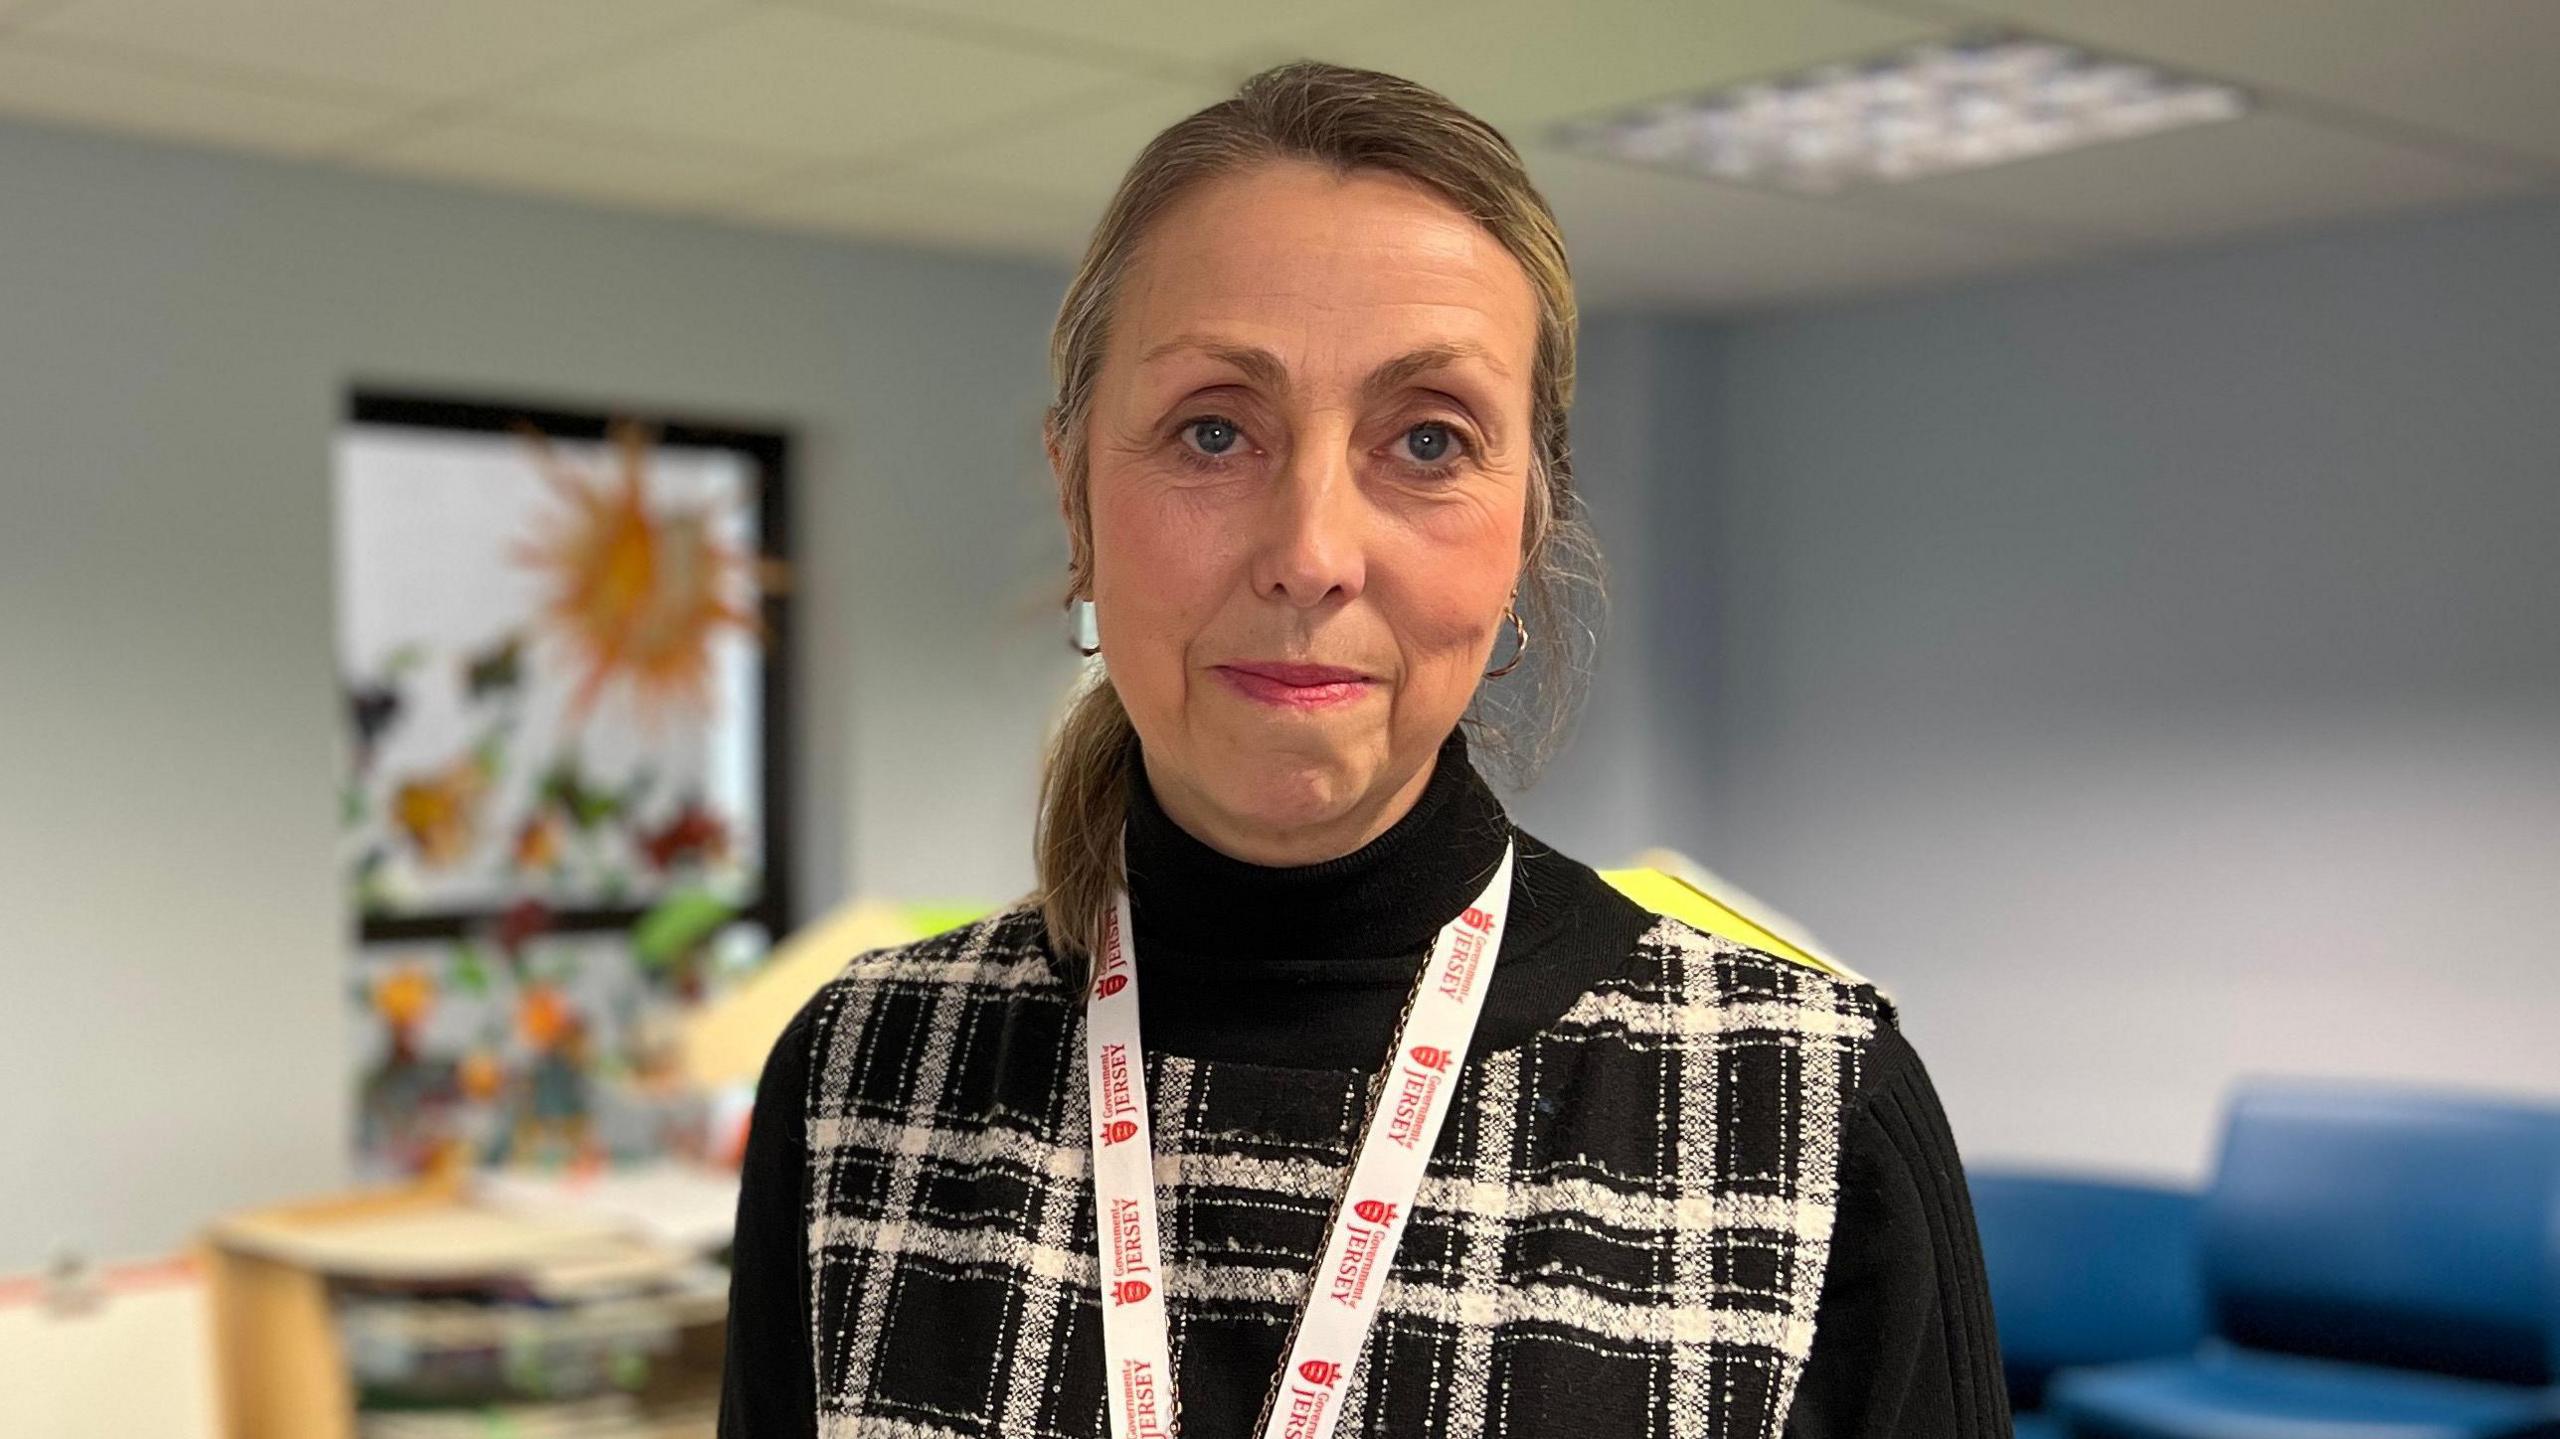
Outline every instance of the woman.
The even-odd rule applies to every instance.
[[[1951,1141],[1924,1073],[1876,991],[1643,912],[1582,864],[1516,830],[1472,764],[1479,744],[1533,759],[1554,690],[1578,670],[1566,592],[1589,569],[1566,445],[1576,315],[1559,230],[1502,136],[1426,89],[1377,73],[1301,63],[1272,70],[1162,134],[1140,155],[1099,226],[1057,321],[1048,445],[1070,541],[1072,600],[1090,604],[1104,672],[1078,697],[1049,756],[1033,897],[948,935],[855,957],[782,1036],[761,1082],[741,1195],[723,1431],[731,1439],[824,1435],[1994,1435],[2009,1428],[1975,1235]]]

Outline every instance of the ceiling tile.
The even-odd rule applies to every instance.
[[[727,216],[744,223],[959,250],[1068,265],[1079,257],[1104,200],[1014,187],[977,187],[903,175],[870,177],[809,186],[728,206]]]
[[[1391,12],[1414,12],[1430,8],[1434,0],[1299,0],[1287,5],[1263,0],[1080,0],[1074,4],[1043,3],[1039,0],[899,0],[886,5],[867,0],[773,0],[778,3],[856,15],[903,13],[940,19],[958,32],[1151,60],[1220,63],[1242,48],[1277,46],[1284,48],[1310,27],[1348,20],[1372,20]]]
[[[239,147],[289,155],[306,155],[387,119],[394,106],[297,90],[228,84],[157,68],[103,63],[87,56],[57,53],[53,47],[29,40],[0,37],[0,113],[36,120],[85,126],[180,143]]]
[[[2342,131],[2282,113],[2261,113],[2234,122],[2197,126],[1878,189],[1873,194],[1879,209],[1904,204],[1950,207],[1991,219],[2079,230],[2118,239],[2150,243],[2209,239],[2268,225],[2349,218],[2424,205],[2444,205],[2517,192],[2527,187],[2510,172],[2468,163],[2460,156]]]
[[[988,47],[942,36],[786,8],[764,8],[680,46],[663,48],[607,68],[535,86],[502,102],[502,109],[697,140],[763,148],[818,158],[870,158],[1129,83],[1126,71],[1102,64]]]
[[[402,0],[80,0],[29,22],[26,34],[80,39],[192,62],[345,85],[373,87],[415,98],[441,99],[614,52],[676,28],[742,9],[746,0]]]
[[[1054,112],[944,150],[937,148],[914,159],[911,167],[932,177],[978,186],[1024,185],[1093,198],[1097,206],[1110,194],[1144,146],[1168,125],[1227,96],[1228,89],[1150,83],[1131,85],[1094,103]]]
[[[1899,284],[1934,282],[2067,259],[2065,247],[2026,235],[1874,213],[1826,201],[1716,184],[1572,154],[1539,151],[1528,156],[1533,179],[1559,216],[1584,304],[1611,307],[1651,305],[1694,310],[1751,308],[1843,296]]]
[[[1534,143],[1552,122],[1825,61],[1856,58],[1943,31],[1945,27],[1827,0],[1785,0],[1781,3],[1705,3],[1695,0],[1435,0],[1425,12],[1334,27],[1310,26],[1303,38],[1322,59],[1387,70],[1432,86],[1506,130],[1516,144]]]
[[[559,195],[611,204],[675,210],[712,210],[742,190],[771,181],[804,162],[788,156],[569,127],[555,122],[475,118],[437,127],[367,151],[351,162],[367,168],[519,191]]]
[[[2142,0],[1945,0],[1932,8],[2008,20],[2064,38],[2208,71],[2522,155],[2560,172],[2560,2],[2549,0],[2245,0]]]
[[[1510,133],[1564,217],[1588,300],[1705,309],[1779,305],[2042,265],[2066,256],[2478,198],[2560,179],[2560,0],[2144,0],[1314,0],[1295,7],[1227,0],[329,0],[0,0],[0,113],[196,142],[239,145],[606,203],[720,212],[747,222],[1071,262],[1111,187],[1148,137],[1263,65],[1307,54],[1384,69],[1432,84]],[[1557,153],[1553,124],[1723,83],[1880,54],[1985,18],[2182,66],[2262,90],[2272,108],[2251,119],[1827,199],[1771,194]]]

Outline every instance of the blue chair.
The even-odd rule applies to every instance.
[[[2203,1201],[2203,1277],[2218,1342],[2201,1355],[2059,1374],[2048,1389],[2048,1409],[2074,1439],[2468,1439],[2560,1433],[2560,1111],[2475,1098],[2356,1087],[2261,1083],[2242,1090],[2228,1113],[2218,1171]]]
[[[2055,1432],[2049,1419],[2037,1414],[2052,1375],[2073,1367],[2194,1353],[2206,1334],[2199,1254],[2199,1196],[2163,1187],[2048,1174],[1975,1168],[1967,1172],[2013,1411],[2021,1439]]]

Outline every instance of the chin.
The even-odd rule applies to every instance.
[[[1335,819],[1355,804],[1363,789],[1348,778],[1349,765],[1312,761],[1303,755],[1241,756],[1220,779],[1226,807],[1238,820],[1263,824],[1283,832]]]
[[[1366,768],[1349,754],[1312,752],[1306,744],[1282,748],[1232,744],[1216,775],[1210,778],[1216,803],[1236,822],[1267,828],[1276,834],[1285,834],[1334,821],[1355,807],[1367,792]]]

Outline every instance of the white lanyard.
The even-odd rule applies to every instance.
[[[1361,1351],[1476,1026],[1506,920],[1514,854],[1508,841],[1500,865],[1479,897],[1440,930],[1413,991],[1316,1271],[1264,1418],[1263,1439],[1328,1439],[1338,1418],[1340,1386]],[[1106,1383],[1114,1439],[1173,1439],[1178,1422],[1160,1266],[1153,1169],[1129,900],[1125,890],[1115,896],[1087,1000],[1087,1048]]]

